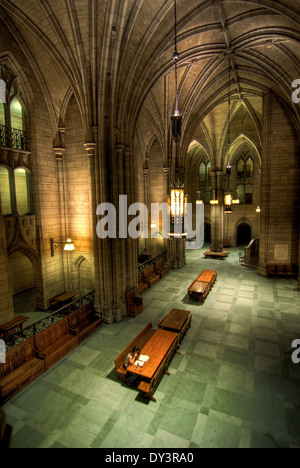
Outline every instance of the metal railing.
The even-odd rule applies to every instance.
[[[0,146],[3,147],[9,148],[10,147],[17,150],[26,151],[27,149],[27,136],[25,131],[17,129],[12,128],[10,131],[7,126],[3,125],[0,125]]]
[[[8,130],[6,126],[2,125],[0,125],[0,146],[3,147],[8,147]]]
[[[12,146],[14,149],[23,150],[25,151],[26,149],[26,133],[22,130],[12,128]]]
[[[141,264],[139,264],[138,268],[138,272],[142,272],[148,267],[153,265],[162,258],[163,258],[166,263],[168,260],[168,252],[167,250],[156,256],[154,257]]]
[[[44,318],[33,323],[21,331],[16,332],[10,335],[5,341],[6,352],[10,351],[20,344],[31,338],[40,332],[48,328],[64,318],[69,316],[73,312],[77,310],[87,304],[94,302],[94,297],[95,291],[92,291],[87,294],[79,298],[74,300],[74,301]]]

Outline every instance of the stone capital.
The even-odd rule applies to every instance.
[[[85,143],[84,146],[87,152],[87,155],[90,156],[95,156],[96,145],[97,147],[96,143]]]

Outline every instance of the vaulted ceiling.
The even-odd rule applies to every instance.
[[[22,50],[36,75],[45,96],[53,122],[59,122],[67,95],[75,93],[85,126],[100,125],[107,114],[113,113],[114,124],[125,144],[130,144],[138,121],[143,129],[149,127],[149,140],[155,132],[165,152],[167,146],[166,131],[174,104],[174,0],[0,0],[1,25]],[[300,109],[291,102],[292,82],[300,77],[300,3],[293,0],[177,0],[179,71],[179,107],[184,116],[184,127],[187,147],[199,134],[216,130],[216,119],[223,119],[223,131],[226,126],[227,104],[230,93],[233,109],[238,110],[241,104],[251,117],[258,136],[261,119],[261,97],[269,88],[282,99],[300,121]],[[109,103],[105,98],[109,92]]]

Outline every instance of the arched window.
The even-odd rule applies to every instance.
[[[25,170],[26,169],[18,168],[15,171],[15,180],[16,200],[18,215],[22,216],[30,214],[31,210],[29,192],[30,194],[30,173]]]
[[[5,147],[9,146],[8,145],[7,132],[6,122],[5,109],[5,104],[0,102],[0,146]]]
[[[209,162],[207,166],[207,179],[210,180],[211,176],[211,163]]]
[[[6,125],[5,110],[4,103],[1,102],[1,99],[0,102],[0,125],[6,126],[4,125]]]
[[[252,204],[253,200],[253,186],[251,185],[246,185],[245,190],[245,200],[246,204]]]
[[[206,168],[204,163],[201,163],[199,169],[200,178],[200,182],[205,182],[206,178]]]
[[[244,177],[244,168],[245,164],[243,159],[241,159],[238,161],[237,168],[237,178],[239,179],[243,179]]]
[[[252,159],[250,157],[247,161],[246,166],[246,177],[248,178],[252,178],[253,176],[253,168],[254,168]]]
[[[245,202],[245,186],[243,185],[238,185],[237,188],[237,197],[240,201],[241,204],[244,204]]]
[[[12,215],[11,191],[10,184],[10,173],[8,169],[6,167],[0,166],[0,188],[1,206],[2,216]]]
[[[12,139],[12,144],[15,149],[21,149],[19,150],[25,149],[25,137],[24,130],[25,132],[24,118],[24,114],[23,107],[19,101],[16,97],[11,101],[10,108],[11,123]]]

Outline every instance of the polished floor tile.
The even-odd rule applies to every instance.
[[[300,367],[291,362],[291,342],[300,336],[300,294],[295,280],[269,280],[240,265],[238,255],[240,249],[231,249],[228,258],[223,261],[203,259],[203,250],[187,252],[187,265],[181,270],[173,270],[160,282],[144,294],[144,312],[135,319],[127,317],[120,323],[104,326],[61,361],[4,405],[7,420],[13,427],[12,447],[53,448],[124,448],[209,448],[300,447]],[[114,359],[150,320],[155,328],[168,311],[174,307],[192,311],[192,326],[170,366],[170,374],[163,377],[155,394],[157,403],[144,400],[134,388],[129,388],[117,378],[114,368]],[[203,269],[218,270],[218,279],[204,303],[200,304],[189,300],[187,288]],[[34,290],[15,298],[16,313],[22,310],[32,322],[46,314],[34,310]]]

